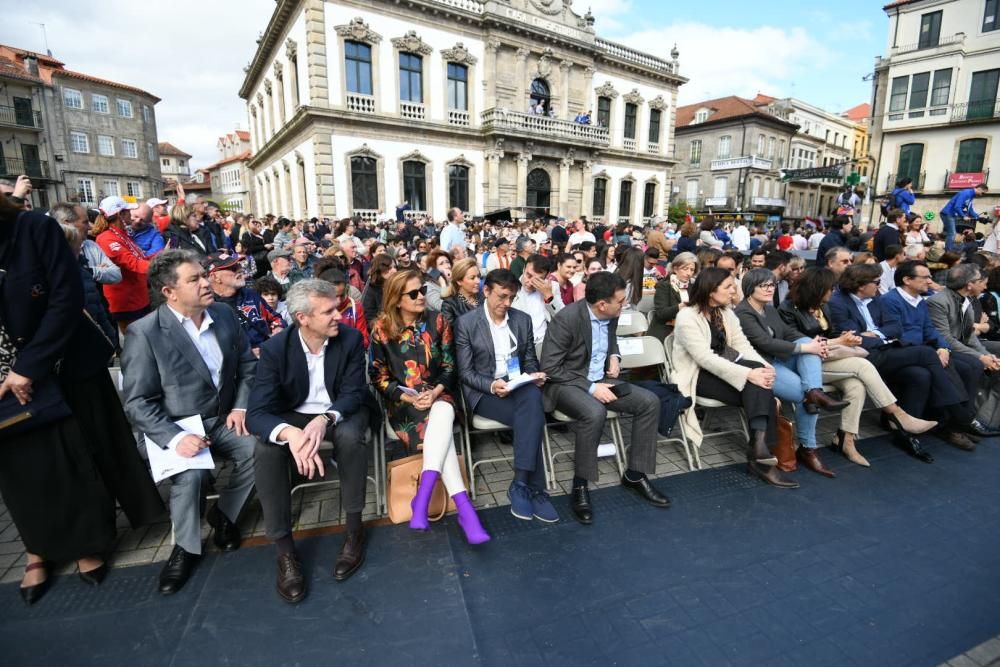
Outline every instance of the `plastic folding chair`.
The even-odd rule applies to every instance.
[[[641,336],[648,330],[648,322],[646,317],[641,312],[630,310],[621,313],[618,319],[616,331],[616,336],[620,338],[622,337]]]

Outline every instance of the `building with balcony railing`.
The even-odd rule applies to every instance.
[[[913,179],[917,199],[915,212],[937,211],[959,189],[982,182],[995,189],[999,184],[989,182],[990,174],[1000,173],[1000,153],[994,143],[1000,135],[1000,101],[997,96],[1000,73],[1000,12],[996,0],[913,0],[891,3],[884,8],[889,18],[888,42],[884,56],[876,58],[871,143],[876,162],[873,186],[877,196],[891,191],[900,178]],[[995,190],[987,195],[983,208],[989,208],[998,202]]]
[[[426,213],[440,220],[452,206],[477,215],[510,209],[514,216],[551,214],[636,222],[664,212],[668,201],[668,173],[674,162],[673,141],[677,88],[686,81],[678,72],[678,53],[649,54],[596,37],[593,15],[578,16],[565,0],[424,0],[355,2],[351,0],[279,0],[239,92],[247,104],[253,154],[251,160],[258,211],[299,218],[390,215],[405,200],[415,215]]]
[[[14,181],[21,173],[31,177],[34,188],[32,195],[33,205],[44,208],[56,195],[56,187],[49,167],[48,142],[42,140],[45,136],[45,126],[43,114],[44,96],[44,83],[36,70],[0,53],[0,148],[0,179]]]

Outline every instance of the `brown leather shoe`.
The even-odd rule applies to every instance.
[[[820,388],[815,388],[807,391],[803,403],[804,409],[810,414],[814,414],[818,413],[820,409],[828,411],[839,411],[845,409],[850,402],[837,400],[829,395]]]
[[[762,465],[752,462],[748,463],[748,473],[773,486],[780,488],[794,489],[799,488],[799,483],[793,480],[787,478],[773,466]]]
[[[334,576],[337,581],[343,581],[349,578],[363,563],[365,558],[366,536],[365,531],[363,527],[358,531],[349,531],[335,563]]]
[[[276,586],[278,594],[287,602],[294,604],[306,598],[307,588],[301,565],[295,553],[279,555],[277,563],[277,582]]]
[[[818,456],[817,452],[814,449],[801,446],[796,450],[796,458],[804,467],[824,476],[830,478],[835,478],[836,474],[831,470],[825,466]]]
[[[966,435],[956,431],[948,430],[938,430],[933,432],[934,435],[949,444],[964,451],[974,451],[977,445]]]

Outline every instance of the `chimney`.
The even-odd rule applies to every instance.
[[[25,68],[29,73],[37,77],[39,74],[38,62],[36,57],[32,55],[26,55],[24,58],[24,62]]]

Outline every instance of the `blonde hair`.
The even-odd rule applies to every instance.
[[[65,223],[59,223],[62,230],[67,241],[71,246],[75,246],[81,242],[80,233],[78,228],[71,224]]]
[[[396,340],[404,326],[398,306],[402,299],[406,284],[412,280],[417,280],[422,286],[423,282],[422,274],[418,271],[411,268],[394,274],[386,281],[383,290],[382,312],[377,321],[377,325],[381,327],[388,340]]]
[[[443,299],[460,293],[460,284],[467,276],[470,270],[478,270],[478,266],[475,259],[467,258],[456,262],[452,268],[451,278],[448,285],[443,289],[441,295]]]
[[[95,220],[91,228],[91,233],[94,237],[98,236],[119,221],[117,215],[108,218],[102,213],[100,213]]]
[[[187,226],[187,219],[194,213],[194,209],[185,203],[180,205],[175,205],[170,212],[170,219],[171,223],[176,223],[179,227],[183,228]]]

